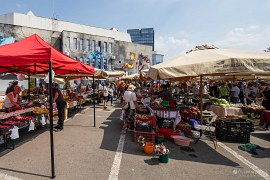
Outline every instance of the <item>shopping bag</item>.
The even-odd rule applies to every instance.
[[[46,125],[46,120],[44,115],[42,115],[41,120],[42,127],[44,125]]]
[[[31,131],[35,129],[35,125],[31,119],[29,127],[29,131]]]

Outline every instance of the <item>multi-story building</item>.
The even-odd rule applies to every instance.
[[[152,28],[144,28],[140,29],[128,29],[127,32],[128,33],[130,34],[132,42],[134,43],[141,44],[145,45],[152,46],[152,51],[154,51],[154,29]]]
[[[152,65],[157,65],[155,64],[163,63],[164,55],[163,53],[157,51],[153,51],[152,58]]]
[[[47,42],[64,53],[80,61],[94,66],[97,68],[108,70],[126,70],[129,74],[136,73],[142,68],[144,69],[150,67],[152,60],[152,47],[133,43],[132,42],[129,34],[127,33],[117,31],[115,28],[109,29],[100,28],[84,25],[63,21],[56,19],[35,16],[31,11],[26,14],[12,13],[0,15],[0,45],[3,44],[18,41],[35,33],[42,37]]]

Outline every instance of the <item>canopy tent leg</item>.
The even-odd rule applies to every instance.
[[[203,85],[202,81],[203,77],[204,76],[200,75],[200,123],[202,126],[203,116],[203,103],[202,99],[203,91]],[[200,130],[200,136],[202,136],[202,130]]]
[[[30,97],[31,99],[30,92],[30,71],[28,71],[28,100],[30,103]]]
[[[50,138],[51,154],[51,178],[55,178],[55,172],[54,155],[54,146],[53,129],[53,97],[52,80],[52,64],[53,63],[49,62],[49,91],[50,89],[49,94],[50,110],[49,114],[50,116]]]
[[[94,97],[93,101],[94,105],[94,127],[96,127],[96,113],[95,100],[96,100],[95,95],[95,78],[93,73],[93,92],[94,96],[92,97]]]

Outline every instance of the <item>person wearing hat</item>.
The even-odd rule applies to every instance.
[[[126,111],[126,118],[124,123],[124,128],[128,128],[133,129],[134,127],[134,122],[136,110],[141,110],[140,106],[138,105],[137,100],[136,93],[134,91],[136,88],[133,84],[129,85],[123,96],[123,105],[122,109],[125,109]]]

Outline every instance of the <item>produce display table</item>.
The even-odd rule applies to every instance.
[[[228,108],[215,105],[207,105],[206,109],[209,111],[213,111],[218,117],[225,117],[229,115],[244,115],[244,114],[241,109],[242,108],[230,107]]]
[[[260,118],[260,125],[264,125],[262,124],[266,123],[270,124],[270,110],[263,110],[263,111]]]
[[[177,124],[180,123],[181,119],[181,116],[178,110],[156,110],[152,109],[149,105],[145,106],[148,108],[152,116],[153,115],[154,115],[158,117],[164,118],[175,119],[175,123]]]
[[[4,113],[0,114],[0,119],[4,119],[9,118],[14,116],[18,116],[18,115],[26,113],[31,112],[35,109],[33,108],[34,107],[30,108],[19,110],[12,112],[8,113]]]

